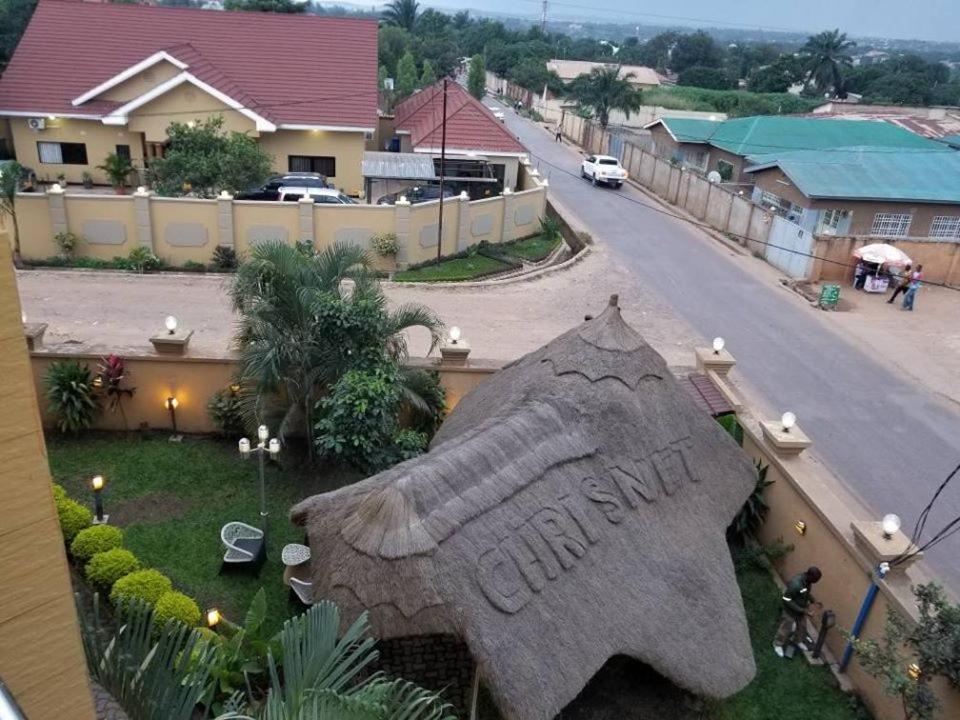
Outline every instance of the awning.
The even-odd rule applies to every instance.
[[[409,180],[427,181],[436,180],[437,176],[432,157],[428,155],[413,153],[401,153],[366,151],[363,156],[362,173],[365,178]]]

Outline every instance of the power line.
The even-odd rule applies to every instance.
[[[830,264],[848,268],[855,268],[856,264],[836,260],[786,247],[767,241],[757,239],[735,233],[720,231],[710,225],[679,215],[616,191],[611,191],[612,194],[627,201],[663,215],[679,220],[696,227],[714,232],[723,232],[727,235],[734,238],[817,260]],[[534,153],[528,151],[528,154],[557,171],[578,179],[582,179],[578,175],[557,165]],[[931,281],[923,281],[927,285],[945,288],[951,290],[960,291],[960,287]]]

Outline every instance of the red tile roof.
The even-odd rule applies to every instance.
[[[447,119],[446,142],[448,150],[473,151],[483,153],[524,153],[525,148],[492,113],[487,107],[473,97],[458,83],[447,81]],[[395,109],[395,126],[397,130],[410,132],[413,149],[439,149],[441,145],[442,130],[443,80],[416,93],[400,103]]]
[[[40,0],[31,22],[0,81],[0,112],[99,116],[116,108],[119,103],[94,99],[75,107],[72,100],[161,50],[189,66],[184,70],[275,124],[291,124],[375,128],[377,120],[377,22],[372,20],[264,13],[228,12],[122,4],[91,3],[74,0]]]

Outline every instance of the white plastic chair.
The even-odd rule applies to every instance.
[[[290,577],[289,582],[291,588],[303,604],[309,606],[314,604],[312,593],[312,582],[301,580],[295,577]]]
[[[221,539],[226,548],[223,558],[223,563],[250,563],[254,562],[262,547],[264,535],[262,530],[242,522],[237,521],[226,524],[221,531]]]

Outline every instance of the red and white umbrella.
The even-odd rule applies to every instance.
[[[874,243],[854,250],[853,256],[866,262],[898,267],[901,267],[912,263],[911,259],[901,250],[894,246],[883,243]]]

